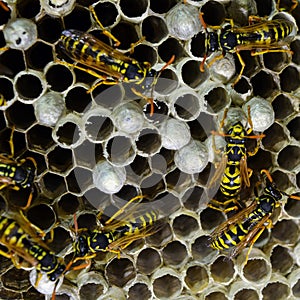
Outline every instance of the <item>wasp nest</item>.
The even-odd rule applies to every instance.
[[[249,158],[248,165],[256,174],[261,168],[270,169],[275,181],[281,190],[292,193],[300,189],[300,72],[300,37],[296,34],[290,45],[293,55],[285,53],[267,53],[253,57],[248,50],[240,52],[246,65],[240,81],[232,89],[231,84],[240,68],[239,62],[234,54],[229,54],[201,72],[199,67],[205,51],[205,33],[197,15],[203,11],[208,26],[221,26],[226,18],[233,18],[237,26],[247,25],[249,15],[274,17],[279,12],[275,1],[201,1],[187,0],[186,5],[178,1],[127,0],[75,1],[21,1],[6,0],[8,9],[0,8],[0,92],[6,100],[6,105],[1,107],[0,121],[1,153],[8,151],[9,127],[15,126],[14,140],[15,156],[33,157],[37,163],[36,186],[31,206],[25,212],[28,220],[47,232],[54,227],[54,240],[49,246],[63,257],[72,243],[72,214],[76,213],[79,227],[95,229],[98,212],[111,204],[117,205],[120,199],[127,201],[136,195],[144,194],[152,201],[158,201],[167,216],[167,222],[159,232],[135,243],[122,252],[120,259],[110,253],[103,253],[94,258],[90,267],[67,277],[57,291],[57,299],[265,299],[294,299],[300,296],[299,226],[300,204],[291,199],[285,204],[269,234],[265,231],[251,253],[248,264],[244,265],[244,251],[237,259],[229,260],[208,246],[210,232],[225,219],[225,214],[207,207],[206,186],[217,157],[213,153],[210,135],[212,130],[218,130],[217,116],[222,116],[225,108],[230,108],[228,120],[246,120],[249,105],[254,129],[265,134],[257,154]],[[155,114],[151,117],[149,104],[132,93],[128,86],[119,84],[114,86],[99,85],[92,93],[86,93],[95,82],[95,78],[86,72],[58,63],[57,44],[63,29],[76,29],[91,33],[98,38],[105,39],[89,8],[91,3],[102,25],[121,42],[119,48],[123,52],[129,51],[132,44],[144,37],[131,55],[139,61],[148,61],[159,71],[174,54],[176,61],[163,70],[155,89]],[[28,271],[15,269],[10,261],[2,257],[0,299],[45,299],[30,283]],[[2,201],[17,204],[25,195],[8,191]],[[299,25],[300,4],[289,14],[281,11]],[[216,139],[217,144],[225,141]]]

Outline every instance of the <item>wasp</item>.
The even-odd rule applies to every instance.
[[[233,206],[223,209],[218,208],[216,205],[225,207],[232,202],[238,205],[237,198],[243,185],[249,188],[252,170],[247,167],[247,157],[255,155],[259,149],[260,143],[260,139],[264,137],[264,134],[257,135],[253,135],[253,126],[250,112],[250,108],[248,105],[248,120],[249,128],[245,129],[242,123],[239,121],[233,124],[225,134],[224,129],[224,125],[227,115],[228,109],[225,109],[223,117],[220,123],[220,127],[218,132],[212,130],[213,138],[213,147],[215,152],[219,153],[223,151],[223,155],[214,175],[207,188],[212,189],[216,184],[220,182],[220,191],[225,198],[224,203],[213,199],[208,205],[209,207],[226,212],[238,209],[238,206]],[[217,135],[225,137],[226,145],[225,149],[216,149],[214,138],[215,135]],[[247,139],[259,139],[253,151],[248,151],[245,144]]]
[[[172,56],[171,60],[158,72],[152,68],[149,62],[140,62],[125,55],[117,50],[97,39],[93,35],[73,29],[63,30],[58,46],[63,53],[76,62],[82,64],[84,67],[60,61],[64,65],[70,66],[88,73],[95,77],[101,79],[98,83],[92,86],[88,91],[90,93],[98,86],[103,84],[108,85],[113,85],[121,82],[126,83],[132,83],[137,87],[146,92],[151,91],[151,95],[155,86],[162,71],[170,64],[174,61],[175,56]],[[150,115],[152,116],[154,112],[154,107],[153,98],[149,98],[144,95],[133,86],[132,90],[135,94],[147,100],[151,105]]]
[[[202,13],[200,15],[200,20],[206,33],[205,44],[205,53],[202,61],[200,65],[200,70],[204,73],[204,64],[209,54],[218,51],[222,51],[221,55],[215,57],[207,66],[211,66],[215,61],[224,57],[226,53],[236,53],[237,56],[241,65],[241,69],[240,72],[232,85],[234,86],[240,79],[243,73],[245,67],[245,63],[240,55],[240,51],[247,50],[251,50],[251,56],[259,55],[271,52],[280,52],[293,53],[291,50],[282,48],[284,46],[288,46],[291,36],[295,29],[294,24],[290,21],[284,19],[264,20],[254,17],[249,18],[251,22],[258,20],[260,21],[257,23],[242,27],[235,27],[232,19],[229,20],[230,24],[230,28],[227,27],[219,29],[218,31],[208,32],[207,27],[203,19]]]
[[[18,218],[14,219],[1,216],[0,219],[0,244],[5,247],[7,251],[0,250],[0,254],[7,258],[11,259],[15,266],[18,268],[22,267],[22,263],[20,263],[20,258],[32,266],[36,268],[37,271],[46,273],[49,280],[56,281],[63,273],[66,267],[59,257],[55,255],[35,232],[38,228],[31,224],[28,225],[29,220]]]
[[[267,170],[261,170],[261,174],[266,174],[266,185],[263,194],[255,199],[247,208],[245,208],[216,228],[211,235],[211,247],[217,250],[228,250],[230,258],[232,258],[239,254],[245,247],[249,245],[249,249],[246,258],[246,263],[247,263],[249,255],[254,244],[265,229],[270,229],[273,225],[271,217],[276,207],[280,207],[283,195],[300,201],[300,197],[289,195],[279,190],[275,184],[270,174]]]
[[[16,190],[24,189],[29,188],[31,189],[27,202],[23,209],[27,209],[30,205],[32,200],[33,192],[33,184],[36,173],[37,167],[36,161],[32,157],[28,157],[23,159],[14,159],[14,150],[13,137],[14,129],[13,127],[10,137],[9,142],[11,154],[0,154],[0,190],[6,187]]]
[[[10,10],[6,3],[4,1],[0,1],[0,7],[7,12],[11,11]]]
[[[90,230],[83,228],[79,229],[80,231],[73,244],[74,256],[75,258],[71,261],[74,263],[79,260],[89,260],[96,256],[97,253],[102,252],[111,252],[117,254],[120,258],[120,250],[124,249],[133,242],[141,238],[143,238],[153,234],[161,228],[162,222],[158,220],[159,213],[153,210],[151,211],[140,213],[134,202],[140,199],[144,198],[144,196],[138,196],[133,198],[129,201],[111,217],[105,222],[103,229],[98,229]],[[74,218],[75,230],[78,234],[77,222]],[[82,268],[82,264],[79,268]],[[77,267],[72,268],[76,269]]]
[[[3,95],[0,93],[0,107],[5,106],[7,105],[5,104],[7,104],[5,99]]]

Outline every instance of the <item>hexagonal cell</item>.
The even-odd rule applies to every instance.
[[[183,56],[184,53],[184,50],[181,44],[177,39],[170,37],[158,46],[158,53],[160,57],[163,61],[168,62],[172,55],[175,55],[177,61],[179,59]]]
[[[264,98],[266,98],[270,96],[274,93],[274,90],[276,90],[277,86],[271,74],[264,71],[261,71],[251,78],[251,82],[253,87],[253,94],[256,96],[260,96]]]
[[[272,173],[272,177],[274,181],[275,183],[276,181],[276,186],[280,189],[278,190],[284,191],[288,189],[288,188],[292,186],[292,184],[289,179],[288,174],[283,172],[279,170],[276,170],[276,171]]]
[[[259,300],[259,296],[256,290],[250,289],[243,289],[239,291],[234,295],[234,300],[242,300],[246,299],[251,300]]]
[[[259,149],[257,153],[253,156],[248,158],[248,167],[254,170],[269,169],[273,164],[272,160],[272,156],[270,152],[262,149]]]
[[[299,229],[297,225],[294,221],[290,220],[283,220],[277,222],[272,229],[272,237],[281,244],[293,244],[297,242],[299,238]],[[290,232],[287,236],[286,232]]]
[[[152,173],[151,175],[147,177],[141,182],[140,186],[143,194],[148,196],[151,199],[155,198],[159,193],[164,191],[165,189],[165,183],[161,174]]]
[[[266,68],[275,72],[278,72],[282,70],[285,64],[286,65],[289,61],[289,57],[287,53],[281,52],[269,52],[271,53],[264,54],[263,57],[264,64]]]
[[[50,243],[48,243],[51,250],[54,251],[56,252],[54,253],[58,253],[64,249],[72,243],[73,241],[70,235],[69,230],[68,232],[65,228],[61,227],[58,226],[53,229],[53,241]],[[50,233],[48,233],[48,235],[50,239]]]
[[[48,172],[42,177],[41,182],[44,187],[43,191],[47,193],[45,194],[49,194],[49,196],[54,198],[59,196],[63,194],[67,191],[66,186],[64,179],[64,178],[59,175],[52,173]]]
[[[180,237],[188,237],[192,235],[193,233],[199,229],[199,225],[197,221],[194,217],[188,215],[182,214],[174,218],[172,226],[175,234]]]
[[[270,273],[269,267],[265,259],[252,259],[247,262],[243,269],[243,274],[246,279],[252,282],[259,283],[259,282],[264,283],[266,279]]]
[[[213,112],[211,113],[216,113],[220,111],[225,108],[225,107],[228,103],[228,95],[226,90],[222,87],[214,87],[216,88],[212,88],[209,92],[205,94],[204,98],[207,103],[208,107],[208,111]],[[205,124],[201,122],[200,124]]]
[[[292,287],[292,292],[295,297],[300,297],[300,279],[298,279],[298,280]]]
[[[280,81],[281,89],[286,92],[291,92],[299,88],[300,84],[300,77],[299,72],[296,68],[292,66],[288,66],[281,72],[280,77]],[[293,78],[293,80],[290,79]]]
[[[137,196],[138,195],[138,191],[136,186],[131,185],[127,184],[125,184],[117,194],[116,192],[113,196],[113,200],[116,196],[117,199],[121,199],[127,201],[128,201]]]
[[[88,92],[87,94],[87,89],[80,86],[77,86],[69,90],[65,97],[66,106],[68,110],[73,111],[80,113],[86,112],[91,107],[91,103],[92,99],[90,94]]]
[[[211,237],[207,235],[204,235],[197,238],[192,245],[191,250],[192,248],[192,254],[194,259],[202,261],[203,260],[211,254],[215,252],[216,251],[211,248],[207,246],[210,244],[211,238]]]
[[[118,259],[113,259],[107,266],[105,272],[105,274],[110,284],[117,285],[115,286],[121,287],[125,286],[127,282],[135,278],[136,274],[135,268],[130,260],[126,258],[122,258]]]
[[[159,253],[158,251],[152,248],[148,248],[144,249],[139,253],[137,258],[136,265],[138,271],[147,275],[149,275],[155,271],[162,263],[161,258]]]
[[[296,146],[289,145],[287,146],[281,150],[278,156],[277,161],[280,167],[281,167],[286,170],[292,171],[295,168],[299,166],[300,162],[300,148]]]
[[[23,291],[27,290],[30,286],[30,283],[28,277],[28,271],[20,269],[13,268],[13,269],[8,270],[5,274],[1,276],[1,280],[4,287],[8,289],[10,289],[14,291]]]
[[[195,187],[187,189],[181,199],[182,202],[185,208],[186,208],[193,211],[197,211],[199,208],[200,200],[204,191],[205,190],[201,187],[195,186]]]
[[[56,221],[56,216],[52,208],[47,204],[39,204],[28,208],[26,215],[29,221],[38,227],[43,230],[49,229]]]
[[[2,67],[5,70],[2,74],[4,73],[4,75],[9,75],[10,77],[14,77],[21,71],[25,70],[26,68],[22,51],[13,49],[9,49],[2,54],[1,53],[0,59],[0,63]]]
[[[155,247],[160,247],[165,244],[172,239],[172,231],[170,226],[167,222],[166,224],[164,224],[160,230],[150,236],[146,238],[147,244],[148,244]]]
[[[77,217],[78,228],[82,228],[86,229],[91,230],[95,229],[97,226],[97,217],[92,213],[84,213]]]
[[[67,185],[68,189],[69,192],[77,194],[82,194],[93,182],[92,176],[92,172],[89,170],[84,168],[78,167],[76,167],[70,172],[66,178]]]
[[[223,222],[225,221],[224,216],[221,212],[210,208],[205,208],[200,214],[200,220],[201,226],[203,230],[210,230],[217,226]]]
[[[27,59],[26,60],[31,68],[38,70],[43,70],[43,69],[49,62],[53,61],[53,50],[51,46],[42,42],[36,42],[33,46],[26,51],[26,55]]]
[[[289,274],[294,263],[293,257],[290,254],[288,248],[283,247],[279,245],[275,247],[274,247],[270,258],[272,266],[273,271],[278,272],[284,275]]]
[[[77,6],[75,6],[71,13],[64,17],[64,21],[63,21],[65,28],[70,28],[77,29],[82,31],[86,31],[91,27],[91,23],[90,12],[83,7]],[[80,20],[80,22],[77,21]]]
[[[48,161],[49,169],[55,172],[59,173],[63,173],[70,169],[72,165],[72,151],[68,149],[62,148],[58,146],[56,146],[52,151],[48,153],[47,158],[48,156]]]
[[[152,294],[147,285],[148,284],[142,283],[137,283],[130,287],[130,288],[128,292],[128,300],[144,300],[151,299],[152,295]]]
[[[289,216],[296,218],[298,218],[300,214],[300,204],[299,200],[293,199],[292,198],[288,198],[287,202],[285,204],[284,209]],[[295,195],[299,197],[299,193]]]
[[[190,289],[194,292],[198,292],[204,289],[208,285],[209,281],[209,276],[207,271],[204,267],[200,266],[190,266],[186,271],[185,282]]]
[[[37,26],[38,34],[39,38],[47,42],[52,43],[53,43],[59,39],[62,31],[63,30],[61,22],[59,18],[53,18],[47,15],[45,15],[37,21]],[[51,28],[51,30],[48,29]]]
[[[155,171],[163,173],[168,173],[174,166],[174,153],[176,153],[172,150],[170,150],[163,148],[161,148],[160,152],[151,157],[151,162],[152,170]]]
[[[288,138],[285,133],[283,127],[277,123],[275,123],[265,131],[264,132],[265,136],[262,141],[263,144],[265,148],[271,151],[276,152],[277,152],[288,142]]]
[[[181,73],[182,78],[183,82],[192,88],[196,88],[197,87],[202,83],[203,83],[206,78],[205,77],[206,75],[200,71],[200,65],[199,61],[193,60],[189,60],[182,66]]]
[[[147,41],[154,44],[161,42],[166,37],[168,33],[168,29],[165,21],[163,18],[156,16],[152,15],[154,16],[149,16],[144,19],[142,23],[142,35],[145,36]]]
[[[70,69],[63,65],[57,64],[53,65],[51,65],[47,70],[45,76],[45,78],[52,91],[61,92],[65,91],[68,87],[70,87],[73,82],[73,75]]]
[[[289,129],[291,136],[293,136],[296,140],[300,141],[300,134],[299,130],[300,126],[300,117],[296,117],[287,124],[287,128]]]
[[[173,241],[166,245],[162,251],[162,255],[165,265],[179,266],[180,265],[186,260],[188,259],[188,255],[187,250],[185,245],[178,241]]]
[[[52,132],[51,128],[37,124],[31,128],[30,129],[27,133],[27,137],[28,147],[34,150],[36,150],[44,153],[52,146],[53,146],[54,142],[52,138]]]
[[[273,100],[272,104],[275,114],[275,119],[283,120],[294,112],[294,108],[290,100],[286,95],[282,94],[280,94]]]
[[[21,133],[17,131],[14,131],[13,136],[14,154],[14,158],[17,158],[25,152],[26,150],[25,136],[24,133]],[[11,136],[11,130],[10,128],[6,128],[0,132],[0,138],[2,142],[1,144],[0,142],[0,149],[1,153],[8,155],[11,155],[11,148],[9,144],[9,140]]]
[[[120,8],[122,12],[126,17],[131,18],[137,18],[142,16],[146,11],[148,7],[148,1],[144,0],[141,1],[137,0],[132,0],[128,1],[124,0],[120,0]]]
[[[7,109],[5,113],[7,117],[7,119],[10,124],[14,124],[17,128],[25,129],[29,128],[32,124],[36,122],[36,119],[33,106],[29,104],[25,104],[18,101],[16,101]],[[23,117],[26,116],[26,118]]]
[[[181,282],[179,278],[168,274],[166,275],[165,275],[155,279],[153,283],[153,291],[156,297],[160,299],[168,299],[175,296],[180,292],[181,286]]]
[[[78,209],[80,205],[80,203],[78,197],[69,193],[64,195],[63,195],[58,202],[59,215],[61,216],[66,215],[73,215]]]
[[[220,3],[216,1],[211,1],[206,3],[201,7],[201,11],[203,14],[204,22],[209,25],[212,26],[216,26],[220,25],[224,22],[225,18],[225,8],[222,3]]]
[[[287,299],[290,294],[290,289],[288,285],[280,282],[272,282],[274,283],[269,283],[262,289],[263,300],[269,300],[274,299],[275,296],[277,298],[275,299],[282,300]]]
[[[168,190],[171,191],[177,191],[175,192],[180,193],[183,191],[188,187],[191,182],[192,179],[190,174],[185,174],[187,173],[182,172],[177,168],[167,174],[165,178]]]
[[[0,77],[0,92],[3,96],[6,101],[7,103],[15,97],[15,95],[13,87],[13,82],[9,79],[5,77]]]
[[[103,295],[104,289],[103,285],[101,284],[92,283],[88,283],[82,286],[81,287],[79,293],[80,299],[83,300],[96,299]]]
[[[233,261],[223,256],[219,256],[213,263],[210,267],[212,278],[217,282],[229,283],[230,281],[234,280],[235,275],[235,271]]]
[[[129,49],[130,48],[132,43],[136,43],[139,39],[135,26],[131,23],[128,23],[120,21],[116,26],[112,28],[111,32],[121,43],[119,47],[120,49],[125,50]]]
[[[152,155],[160,150],[161,146],[161,138],[159,132],[155,129],[146,128],[142,130],[141,130],[138,137],[136,141],[136,146],[138,150],[141,154],[146,156],[148,155]]]
[[[94,7],[95,13],[97,17],[100,21],[104,27],[108,27],[113,25],[117,20],[119,13],[119,12],[115,4],[111,2],[107,1],[105,1],[103,2],[97,3]]]

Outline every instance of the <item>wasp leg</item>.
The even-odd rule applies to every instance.
[[[10,139],[9,138],[10,152],[11,152],[9,157],[13,158],[14,156],[14,151],[13,136],[15,128],[13,125],[11,132]]]
[[[145,36],[141,36],[143,37],[136,42],[135,43],[131,43],[130,48],[130,52],[128,53],[133,54],[134,52],[134,48],[138,45],[142,43],[144,40],[145,42]],[[149,66],[151,66],[150,63]]]
[[[1,255],[9,259],[12,259],[13,255],[5,252],[4,251],[0,249],[0,255]]]
[[[87,91],[88,94],[92,92],[99,86],[103,84],[108,85],[113,85],[117,84],[117,81],[109,80],[105,79],[107,78],[103,76],[100,77],[104,78],[102,80],[95,84],[89,89]],[[99,76],[98,74],[98,78],[100,78]]]
[[[95,19],[97,23],[100,27],[102,31],[102,33],[115,42],[115,46],[117,47],[121,44],[119,40],[108,31],[106,30],[98,18],[95,11],[94,7],[91,5],[89,8]]]
[[[251,51],[251,55],[253,56],[260,55],[267,53],[271,53],[280,52],[286,53],[293,54],[293,51],[288,49],[264,49],[266,50],[256,51]]]
[[[225,213],[227,213],[234,210],[238,210],[239,208],[236,204],[237,203],[236,199],[231,199],[224,202],[219,201],[214,199],[213,198],[207,206],[212,209]],[[231,207],[224,208],[220,208],[223,206],[224,207],[233,202],[235,205]]]
[[[288,11],[290,14],[298,5],[298,1],[296,0],[291,0],[292,4],[293,3]],[[276,7],[278,11],[283,11],[288,9],[285,8],[280,8],[280,2],[282,1],[278,0],[276,6]]]
[[[121,208],[108,220],[105,223],[105,225],[107,225],[117,218],[119,215],[123,213],[126,208],[130,205],[131,205],[131,203],[137,200],[138,200],[142,199],[146,197],[145,195],[139,195],[135,197],[130,200]]]
[[[0,1],[0,7],[4,10],[8,12],[10,11],[9,7],[2,1]]]
[[[233,84],[232,85],[233,88],[241,78],[245,67],[245,63],[242,58],[238,50],[237,49],[236,53],[240,62],[241,66],[241,68],[240,72],[237,77]]]
[[[153,98],[150,98],[144,95],[140,92],[136,90],[136,89],[132,87],[131,89],[134,94],[142,98],[148,102],[150,103],[150,116],[153,116],[154,112],[154,103]]]

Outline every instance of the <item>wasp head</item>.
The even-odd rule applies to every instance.
[[[231,143],[238,139],[240,141],[238,142],[243,142],[246,135],[247,135],[245,130],[244,127],[241,122],[238,122],[236,123],[230,127],[226,134],[226,139],[225,137],[226,142],[231,142]]]

